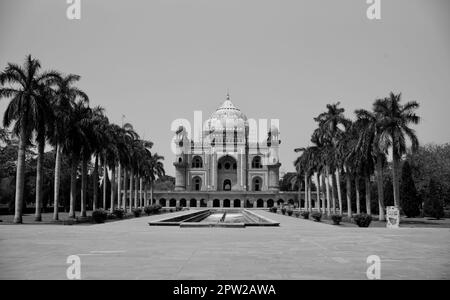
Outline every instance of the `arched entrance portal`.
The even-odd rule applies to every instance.
[[[218,188],[223,191],[232,191],[233,187],[237,185],[237,164],[236,159],[231,156],[227,155],[222,157],[218,161],[217,168]]]

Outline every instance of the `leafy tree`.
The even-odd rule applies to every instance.
[[[400,188],[400,201],[402,210],[404,214],[408,217],[415,217],[420,215],[421,200],[417,192],[414,181],[412,177],[412,173],[410,165],[408,161],[403,164],[401,181]]]
[[[418,191],[420,195],[424,198],[428,191],[428,186],[430,178],[431,178],[442,187],[442,196],[448,206],[450,203],[450,144],[438,145],[431,144],[419,147],[419,149],[414,153],[410,151],[407,156],[408,161],[410,161],[412,171],[412,175]]]
[[[428,186],[428,190],[424,204],[424,214],[431,217],[435,218],[439,220],[440,218],[444,217],[444,207],[442,199],[442,190],[440,184],[436,183],[434,179],[430,179],[429,185]]]

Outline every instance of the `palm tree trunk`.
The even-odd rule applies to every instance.
[[[88,161],[86,157],[83,157],[82,163],[81,178],[82,182],[81,183],[81,217],[85,217],[87,216],[86,212],[87,194],[87,175]]]
[[[352,213],[351,196],[351,176],[349,172],[347,171],[345,176],[346,180],[346,189],[347,207],[347,214],[350,219],[352,217]]]
[[[114,210],[115,204],[116,189],[115,182],[116,178],[116,173],[115,166],[112,166],[111,169],[111,181],[110,179],[111,184],[110,184],[111,186],[110,191],[111,189],[110,202],[110,210],[111,214]]]
[[[305,210],[309,211],[308,202],[308,177],[306,173],[306,171],[304,176],[305,188],[305,196],[304,205]]]
[[[55,169],[54,191],[54,206],[53,221],[55,221],[59,220],[59,214],[58,216],[59,208],[60,184],[61,162],[62,148],[61,144],[58,143],[56,148]]]
[[[365,178],[365,182],[366,198],[366,213],[370,215],[371,215],[371,191],[370,176],[366,176]]]
[[[117,185],[117,208],[121,209],[121,179],[122,173],[120,161],[118,166]]]
[[[122,202],[124,211],[126,211],[127,199],[127,192],[128,194],[127,187],[127,170],[128,169],[124,168],[123,177],[124,175],[123,182],[123,198]]]
[[[45,145],[45,141],[39,141],[38,144],[38,154],[37,158],[36,177],[36,196],[35,217],[35,221],[39,221],[38,222],[42,221],[41,211],[42,206],[43,192],[43,167],[42,163],[43,159]]]
[[[18,224],[22,223],[22,215],[24,196],[25,167],[25,161],[26,139],[25,128],[22,128],[20,132],[19,143],[17,164],[16,177],[16,182],[15,205],[15,210],[14,223]]]
[[[321,174],[322,187],[323,193],[322,207],[322,211],[325,215],[326,211],[326,200],[327,194],[326,187],[326,183],[324,174]]]
[[[303,208],[301,206],[301,200],[302,196],[301,189],[302,180],[301,177],[301,173],[299,169],[297,174],[298,186],[298,199],[299,209]],[[281,204],[277,203],[278,206]],[[153,187],[153,183],[152,181],[152,185]]]
[[[137,208],[138,206],[138,197],[139,181],[139,177],[137,174],[134,181],[135,182],[134,199],[134,208]]]
[[[394,202],[394,206],[398,208],[400,208],[399,203],[400,205],[400,199],[399,180],[399,176],[400,158],[398,154],[395,152],[397,152],[394,148],[393,153],[393,171],[392,169],[393,175],[393,182]]]
[[[310,213],[312,210],[312,188],[311,177],[308,177],[308,206]]]
[[[381,221],[385,221],[385,214],[384,195],[383,178],[383,174],[382,157],[378,156],[376,167],[377,169],[376,175],[377,179],[377,190],[378,194],[379,214],[379,220]]]
[[[329,168],[330,167],[326,166],[326,175],[325,173],[326,181],[326,188],[327,212],[328,216],[330,213],[330,191],[329,172]]]
[[[336,191],[335,177],[331,171],[330,170],[329,176],[331,192],[332,204],[332,211],[334,215],[336,212]]]
[[[320,182],[319,174],[320,173],[316,172],[316,180],[317,184],[316,189],[316,203],[315,207],[317,208],[319,212],[321,211],[320,208],[320,185],[321,187]]]
[[[143,181],[142,177],[140,177],[139,184],[140,189],[139,194],[139,207],[143,208]]]
[[[77,180],[76,176],[77,174],[78,160],[74,155],[72,159],[71,165],[70,180],[70,203],[69,218],[74,218],[76,217],[75,210],[75,205],[77,193],[76,184],[76,180]]]
[[[338,196],[339,206],[339,213],[341,216],[343,212],[342,209],[342,195],[341,190],[340,177],[340,173],[339,169],[336,169],[336,174],[335,172],[336,178],[336,182]]]
[[[96,210],[98,206],[98,175],[99,159],[97,154],[95,157],[95,161],[93,175],[93,210]]]
[[[107,208],[107,176],[108,178],[107,169],[106,161],[104,158],[103,160],[103,198],[103,209],[106,210]]]
[[[153,193],[154,187],[153,180],[151,180],[150,185],[150,200],[151,204],[155,204],[153,201]]]
[[[355,181],[356,198],[356,204],[357,210],[357,214],[359,214],[361,213],[360,208],[360,197],[359,180],[359,176],[356,176]]]
[[[130,175],[130,179],[129,190],[130,190],[129,197],[129,210],[131,213],[133,205],[133,200],[134,182],[134,171],[132,167],[131,169]]]
[[[144,185],[144,206],[148,206],[149,205],[148,202],[147,191],[148,193],[148,184],[147,181]]]

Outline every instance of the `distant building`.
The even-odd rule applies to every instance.
[[[249,125],[246,115],[233,105],[228,94],[224,103],[216,110],[206,122],[198,141],[190,140],[186,131],[182,126],[176,133],[176,159],[174,163],[175,171],[175,190],[170,192],[154,192],[154,200],[164,206],[211,207],[269,207],[283,203],[298,203],[298,192],[279,192],[279,170],[281,165],[279,161],[279,154],[280,140],[278,128],[271,126],[267,133],[267,138],[263,142],[253,141],[249,138]]]

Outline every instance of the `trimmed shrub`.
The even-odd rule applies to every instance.
[[[154,207],[154,214],[156,214],[160,213],[160,212],[162,208],[163,207],[159,204],[155,204],[153,205]]]
[[[273,213],[277,213],[277,210],[278,208],[274,206],[270,208],[269,211]]]
[[[104,223],[107,219],[108,214],[107,213],[105,210],[101,209],[97,209],[92,212],[92,220],[96,223]]]
[[[315,221],[317,222],[321,222],[322,215],[323,214],[319,212],[315,212],[311,214],[311,216],[314,220]]]
[[[305,219],[309,219],[310,212],[306,211],[302,211],[304,212],[301,212],[301,216]]]
[[[293,214],[293,209],[292,208],[288,208],[286,212],[287,212],[288,216],[292,216]]]
[[[331,218],[332,220],[334,225],[339,225],[341,223],[342,219],[342,215],[337,214],[333,214],[332,216],[331,214]]]
[[[134,208],[132,211],[133,214],[136,218],[141,216],[142,212],[143,211],[139,208]]]
[[[119,219],[123,219],[125,212],[123,209],[117,208],[115,209],[114,209],[113,213],[112,213],[115,217]]]
[[[294,213],[295,217],[299,218],[301,215],[300,211],[295,211]]]
[[[155,209],[156,208],[152,205],[148,206],[145,206],[144,209],[145,215],[146,213],[148,217],[149,216],[154,213]]]
[[[129,218],[133,218],[134,216],[135,215],[131,212],[127,212],[124,216],[124,218],[128,219]]]
[[[281,212],[284,216],[286,213],[287,209],[284,207],[281,208]]]
[[[108,211],[107,216],[107,220],[113,220],[117,218],[113,213],[109,213]]]
[[[363,213],[361,214],[355,215],[353,219],[354,219],[355,223],[360,227],[369,227],[372,220],[372,218],[370,215]]]

